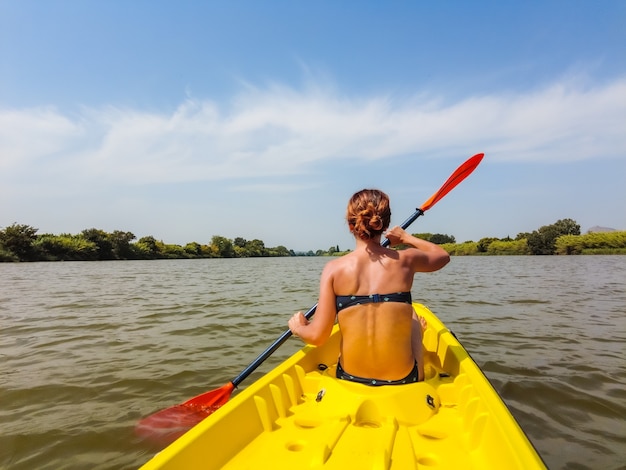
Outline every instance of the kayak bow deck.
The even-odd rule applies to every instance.
[[[170,469],[316,468],[403,469],[431,468],[452,469],[490,468],[531,469],[546,467],[532,445],[485,376],[458,341],[429,309],[418,303],[413,308],[429,323],[424,335],[426,381],[414,384],[373,387],[335,379],[340,337],[337,325],[329,341],[321,347],[307,346],[251,385],[144,465],[141,470]]]

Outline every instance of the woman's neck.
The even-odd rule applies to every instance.
[[[381,240],[381,234],[371,239],[364,240],[356,237],[356,249],[366,249],[371,250],[377,248],[381,248],[380,242]]]

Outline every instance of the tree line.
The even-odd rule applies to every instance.
[[[14,223],[0,231],[0,261],[80,261],[178,259],[209,258],[230,258],[294,256],[294,252],[283,246],[273,247],[266,247],[262,240],[248,240],[238,237],[233,240],[217,235],[212,237],[211,242],[207,244],[192,242],[185,245],[167,244],[150,236],[143,237],[134,242],[135,238],[134,233],[116,230],[111,233],[95,228],[87,229],[78,234],[37,234],[38,229],[28,225]]]
[[[477,242],[467,241],[459,244],[452,242],[443,243],[442,247],[452,255],[557,255],[604,254],[626,254],[626,231],[600,232],[580,234],[580,225],[571,219],[561,219],[553,224],[543,226],[532,232],[520,233],[513,239],[509,237],[500,239],[486,237]]]
[[[78,234],[38,234],[38,229],[28,225],[14,223],[0,231],[0,262],[23,261],[75,261],[217,258],[234,258],[292,256],[337,256],[347,252],[340,250],[338,245],[325,250],[295,252],[283,246],[267,247],[261,239],[247,240],[240,237],[232,239],[217,235],[207,244],[192,242],[185,245],[167,244],[150,236],[143,237],[136,241],[134,233],[117,230],[111,233],[95,228],[84,230]],[[417,237],[439,244],[452,255],[565,255],[588,254],[626,254],[626,231],[580,234],[580,227],[573,219],[562,219],[553,224],[544,226],[532,232],[518,234],[515,238],[483,238],[477,242],[471,241],[456,243],[455,237],[443,234],[417,233]]]

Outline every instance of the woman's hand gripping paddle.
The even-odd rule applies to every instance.
[[[135,431],[139,436],[163,445],[169,444],[179,437],[223,405],[228,402],[234,389],[281,346],[292,334],[287,329],[279,338],[237,376],[232,381],[217,389],[206,392],[178,405],[162,410],[143,419],[137,424]],[[401,225],[404,230],[426,211],[432,207],[475,170],[485,154],[479,153],[470,158],[457,168],[440,189],[436,192]],[[305,313],[305,318],[310,319],[316,311],[317,303]],[[385,239],[382,243],[383,247],[389,245],[389,240]]]

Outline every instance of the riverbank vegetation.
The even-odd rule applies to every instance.
[[[38,228],[14,223],[0,231],[0,261],[79,261],[177,259],[208,258],[231,258],[292,256],[296,254],[283,246],[271,248],[265,246],[263,241],[257,239],[249,241],[239,237],[232,240],[222,236],[213,236],[210,243],[206,244],[192,242],[185,245],[167,244],[150,236],[142,237],[134,243],[135,235],[130,232],[116,231],[111,233],[95,228],[84,230],[79,234],[47,234],[37,235]]]
[[[526,238],[518,239],[483,239],[478,242],[469,241],[458,244],[445,244],[441,246],[452,255],[460,256],[479,255],[521,255],[544,254],[567,255],[614,254],[626,254],[626,231],[617,231],[602,233],[592,233],[580,235],[562,235],[555,240],[554,253],[532,253]]]
[[[135,241],[135,234],[117,230],[111,233],[95,228],[84,230],[78,234],[38,234],[38,229],[28,225],[15,223],[0,230],[0,262],[35,261],[82,261],[115,260],[185,259],[204,258],[237,258],[291,256],[335,256],[347,253],[334,246],[326,250],[295,252],[283,246],[268,248],[261,239],[248,240],[238,237],[232,240],[216,234],[207,245],[194,242],[185,245],[167,244],[148,235]],[[580,235],[580,226],[572,219],[562,219],[551,225],[546,225],[532,232],[519,234],[514,238],[484,238],[476,242],[472,241],[457,243],[454,236],[440,234],[416,233],[418,237],[439,244],[452,255],[460,256],[477,255],[556,255],[601,254],[626,254],[626,231],[597,232]]]
[[[459,244],[455,243],[445,243],[441,245],[449,253],[456,256],[479,255],[571,255],[604,254],[626,254],[626,231],[594,232],[580,235],[580,226],[570,219],[562,219],[551,225],[544,226],[530,233],[519,233],[514,240],[509,237],[503,239],[493,238],[483,238],[477,242],[467,241]]]

